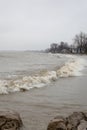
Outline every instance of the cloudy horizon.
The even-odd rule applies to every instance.
[[[74,1],[68,0],[31,0],[33,1],[27,0],[14,0],[16,1],[10,0],[0,0],[0,50],[40,50],[48,48],[51,43],[55,42],[57,43],[61,41],[72,43],[73,41],[74,36],[80,32],[81,31],[87,33],[87,20],[86,16],[87,10],[87,1],[85,0],[72,0]]]

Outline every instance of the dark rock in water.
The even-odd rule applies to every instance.
[[[87,113],[83,112],[74,112],[74,113],[65,118],[58,116],[56,117],[52,120],[50,122],[48,126],[47,130],[87,130]]]
[[[51,121],[48,126],[47,130],[66,130],[65,119],[62,117],[57,117],[52,120]]]
[[[19,114],[17,112],[9,111],[0,111],[0,130],[20,130],[20,129],[23,125],[22,121]]]

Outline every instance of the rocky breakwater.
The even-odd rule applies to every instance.
[[[19,114],[17,112],[11,111],[0,111],[0,130],[21,130],[21,129],[23,125],[22,121]]]
[[[87,113],[85,112],[74,112],[74,113],[70,115],[67,117],[58,116],[56,117],[52,120],[50,122],[48,125],[47,130],[87,130]]]

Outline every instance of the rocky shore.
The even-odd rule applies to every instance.
[[[67,117],[58,116],[56,117],[52,120],[50,122],[48,125],[47,130],[87,130],[87,113],[83,112],[74,112],[74,113],[70,115]]]
[[[85,112],[73,112],[72,114],[66,117],[61,116],[57,116],[49,122],[47,129],[48,130],[87,130],[87,113]],[[23,127],[23,123],[20,116],[17,112],[13,111],[0,111],[0,130],[21,130]]]

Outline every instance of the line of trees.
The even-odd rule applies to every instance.
[[[59,43],[53,43],[51,44],[49,49],[46,49],[46,52],[59,53],[75,53],[79,54],[77,53],[82,54],[87,54],[87,34],[86,34],[82,32],[78,33],[80,34],[75,35],[73,42],[73,44],[71,45],[66,42],[63,42],[63,41]]]

